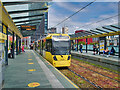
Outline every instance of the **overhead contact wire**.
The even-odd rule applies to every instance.
[[[73,16],[84,9],[89,6],[97,0],[93,0],[95,1],[91,2],[85,6],[80,9],[79,10],[68,17],[53,27],[55,27],[59,25]]]
[[[111,16],[107,18],[105,18],[101,20],[96,21],[96,22],[85,25],[80,27],[80,28],[91,25],[97,23],[110,19],[118,16],[119,15],[120,15],[120,14],[117,14],[118,15]]]

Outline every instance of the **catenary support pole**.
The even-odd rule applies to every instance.
[[[7,38],[6,42],[5,53],[6,53],[5,56],[5,64],[8,65],[8,27],[6,27],[6,32]]]
[[[120,34],[119,36],[119,59],[120,57]]]
[[[19,38],[19,55],[21,52],[21,38]]]
[[[87,43],[88,45],[87,41],[87,37],[86,40],[86,54],[87,52]]]
[[[78,38],[77,40],[77,52],[78,50]]]
[[[12,44],[12,58],[14,58],[14,31],[13,33]]]
[[[18,36],[16,34],[16,55],[18,55]]]

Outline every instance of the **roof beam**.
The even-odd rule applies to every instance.
[[[115,30],[105,27],[101,27],[110,31],[117,32]]]
[[[23,4],[29,4],[34,2],[3,2],[4,7],[5,6],[13,5],[17,5],[20,4],[18,5]],[[34,3],[36,3],[35,1]]]
[[[45,14],[40,14],[38,15],[26,16],[19,17],[15,17],[11,18],[14,20],[17,19],[21,19],[33,17],[43,16]]]
[[[120,27],[115,26],[113,25],[109,25],[114,28],[120,29]]]
[[[7,27],[8,25],[9,29],[21,38],[22,38],[22,35],[18,28],[18,27],[15,26],[15,24],[11,18],[9,14],[6,10],[4,6],[3,7],[1,0],[0,3],[1,7],[0,5],[1,10],[0,17],[3,16],[1,20],[2,20],[2,24],[3,22]]]
[[[87,34],[85,35],[91,35],[96,33],[89,32],[87,31],[83,32]]]
[[[82,35],[80,36],[85,36],[87,34],[84,32],[78,32],[78,34]]]
[[[82,36],[81,32],[77,32],[79,33],[75,33],[75,37],[77,37]]]
[[[91,30],[89,31],[95,32],[101,34],[103,34],[97,31]]]
[[[91,34],[89,35],[93,34],[97,34],[96,33],[89,31],[85,31]]]
[[[110,32],[103,30],[96,28],[96,30],[108,33]]]
[[[21,24],[16,25],[16,26],[27,25],[32,24],[41,23],[39,22],[33,22],[33,23]]]
[[[47,8],[42,8],[40,9],[36,9],[28,10],[24,10],[14,11],[10,11],[7,13],[11,14],[22,13],[23,13],[35,11],[40,11],[49,9]]]
[[[38,18],[38,19],[27,20],[14,22],[15,24],[20,23],[28,22],[33,21],[42,20],[42,18]]]

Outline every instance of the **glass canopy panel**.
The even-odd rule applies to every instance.
[[[25,5],[11,5],[11,6],[5,6],[5,8],[7,9],[8,12],[10,12],[10,11],[28,10],[28,4],[25,4]],[[27,16],[28,15],[28,13],[10,14],[11,18],[13,18],[13,17],[21,17],[21,16]],[[21,19],[18,20],[13,20],[13,21],[20,21]],[[24,20],[28,20],[28,19],[24,19]],[[23,20],[23,19],[22,20]]]
[[[83,36],[83,33],[81,32],[74,34],[77,35],[79,37]]]
[[[91,29],[90,31],[96,34],[99,34],[102,33],[94,29]]]
[[[85,31],[86,36],[87,35],[91,35],[95,33],[91,33],[90,31]]]
[[[120,25],[117,25],[120,23],[113,25],[110,26],[115,28],[119,29],[117,30],[120,31]]]
[[[28,0],[0,0],[3,2],[9,2],[12,1],[10,2],[17,1],[30,1]]]
[[[118,24],[116,24],[114,25],[113,26],[120,28],[120,26]]]
[[[119,29],[109,26],[104,26],[107,28],[115,31],[119,31]],[[112,32],[114,31],[109,31]]]
[[[11,5],[4,6],[6,7],[4,8],[6,8],[8,12],[15,11],[28,10],[35,9],[39,9],[45,7],[48,7],[46,6],[45,6],[45,2],[40,2],[34,3],[36,2],[27,3],[27,2],[24,4],[20,4],[19,6],[19,3],[22,3],[20,1],[30,1],[28,0],[2,0],[3,3],[7,2],[7,4],[10,4],[8,2],[17,2],[15,6],[15,4],[13,5],[10,3]],[[37,11],[33,11],[29,13],[30,12],[22,13],[18,13],[10,14],[11,18],[17,17],[30,16],[31,15],[44,14],[45,10],[43,11],[39,11],[41,10]],[[14,22],[24,20],[35,19],[40,18],[40,16],[37,17],[25,18],[24,19],[20,18],[22,19],[17,19],[13,20]],[[23,22],[22,24],[24,24]],[[25,2],[22,2],[23,3]],[[41,17],[42,18],[42,15]]]
[[[108,32],[109,34],[110,31],[101,27],[96,29],[101,29],[96,31],[104,30],[101,32],[106,33]]]
[[[42,19],[44,15],[47,11],[47,7],[48,9],[47,4],[48,3],[43,2],[39,2],[39,0],[35,2],[31,0],[0,0],[5,3],[2,4],[6,4],[5,7],[10,15],[12,19],[13,18],[14,18],[13,21],[17,23],[14,24],[19,25],[18,27],[21,27],[19,26],[23,24],[26,25],[36,25],[37,27],[38,28],[40,24],[41,20],[39,19]],[[25,32],[27,33],[23,33],[25,37],[25,35],[30,35],[31,33],[29,32]],[[27,11],[25,12],[20,12],[22,11]],[[23,1],[23,2],[21,2],[19,1]],[[46,21],[48,21],[47,18]],[[25,1],[27,1],[27,2],[24,2]],[[29,1],[30,1],[32,2],[28,2]],[[29,11],[32,10],[31,12]],[[44,9],[45,7],[46,9]],[[18,3],[15,3],[16,2]],[[42,9],[44,10],[41,10]],[[28,21],[29,20],[31,21]],[[46,24],[47,26],[47,23]]]
[[[94,32],[98,34],[100,34],[105,33],[103,31],[99,31],[95,29],[91,29],[94,30],[91,32]]]

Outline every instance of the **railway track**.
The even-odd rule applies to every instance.
[[[84,68],[93,72],[101,75],[108,78],[118,82],[119,84],[120,82],[120,81],[114,79],[105,75],[93,70],[86,67],[80,65],[72,62],[72,63]]]
[[[91,82],[87,79],[80,75],[79,75],[75,72],[67,67],[62,67],[64,68],[58,68],[59,72],[60,71],[71,80],[75,83],[76,83],[77,86],[79,86],[79,88],[96,88],[99,89],[97,88],[101,89],[101,87],[97,86],[97,85]],[[88,83],[84,83],[88,85],[82,85],[84,84],[81,85],[79,84],[81,80],[82,81],[83,83],[83,80]],[[73,75],[73,73],[76,77],[77,75],[80,79],[80,80],[76,79],[75,78]],[[69,74],[66,72],[70,72],[69,75],[70,73],[70,77],[66,74]],[[74,81],[73,79],[74,77]],[[89,86],[91,87],[88,87]]]
[[[89,64],[87,65],[89,66],[91,67],[92,66],[92,68],[87,67],[86,64],[87,63],[79,65],[80,61],[75,62],[74,63],[72,59],[71,65],[68,69],[67,67],[67,70],[79,77],[82,78],[82,79],[90,84],[95,88],[100,88],[98,89],[107,88],[120,88],[118,84],[120,83],[120,82],[119,78],[117,81],[115,78],[113,78],[115,75],[114,74],[117,74],[112,72],[108,73],[110,72],[104,69],[99,68]],[[112,77],[109,75],[112,75],[113,73],[113,76]],[[63,71],[61,70],[60,70],[61,72]],[[103,70],[103,74],[102,72]],[[64,73],[65,75],[65,72]],[[72,78],[72,75],[71,76]]]
[[[81,61],[79,62],[85,63],[88,61],[84,61],[79,59],[78,57],[72,56],[74,59],[78,59]],[[109,72],[120,75],[120,73],[119,73],[109,70]],[[100,67],[99,66],[100,69],[107,70],[107,69]],[[95,65],[89,64],[93,66]],[[119,70],[118,68],[117,72]],[[104,66],[104,65],[103,64],[103,66]]]
[[[98,86],[104,88],[120,88],[119,85],[119,83],[118,82],[114,80],[104,76],[95,72],[89,70],[85,68],[79,66],[79,65],[71,63],[71,66],[68,68],[70,69],[79,75],[83,76],[90,81],[94,83]]]
[[[70,71],[79,77],[80,77],[86,81],[91,84],[95,87],[101,89],[103,89],[101,87],[95,84],[84,77],[78,74],[72,70],[68,68],[69,72]]]
[[[115,64],[107,63],[107,62],[101,62],[102,61],[92,60],[92,59],[85,59],[85,58],[81,58],[82,57],[74,56],[74,55],[72,57],[76,59],[83,60],[84,62],[92,63],[99,66],[104,66],[106,68],[112,69],[112,70],[119,71],[120,72],[119,69],[120,69],[120,66],[117,65],[114,65]],[[119,69],[118,69],[119,68]]]

